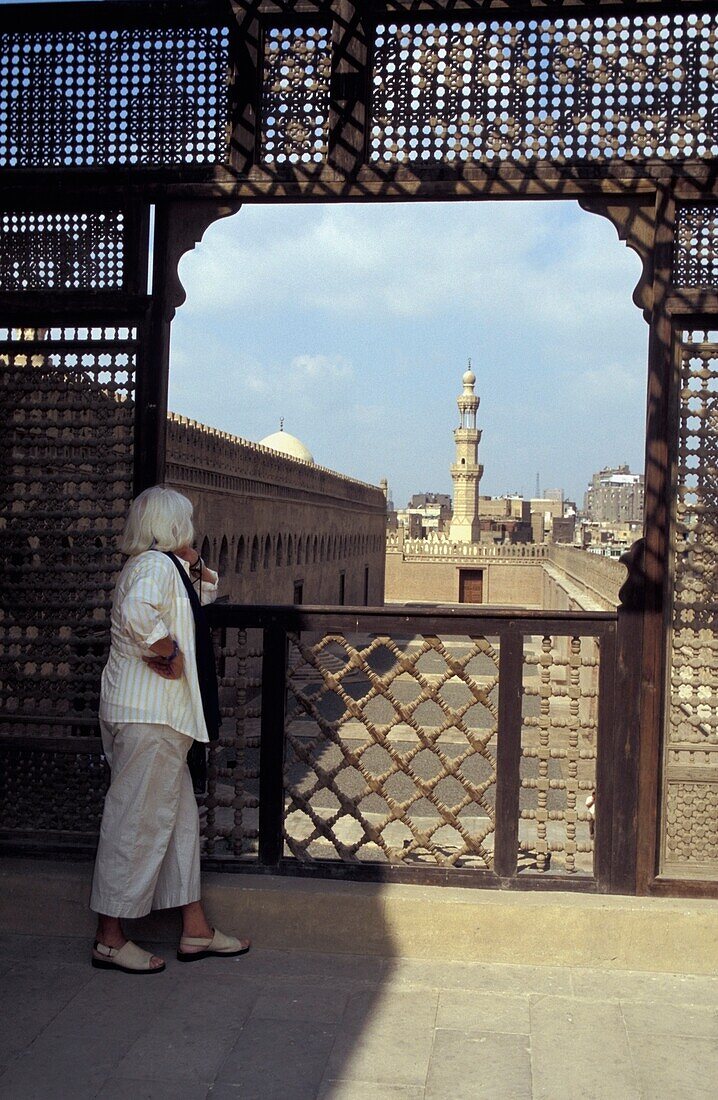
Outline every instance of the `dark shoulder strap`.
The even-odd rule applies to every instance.
[[[194,616],[196,621],[198,612],[202,615],[202,609],[200,601],[189,576],[179,560],[172,552],[165,551],[166,556],[172,561],[177,569],[186,590],[191,603]]]
[[[221,720],[215,659],[211,631],[199,598],[186,571],[175,555],[170,552],[164,552],[175,564],[190,600],[195,628],[195,644],[196,666],[204,716],[210,740],[216,740],[219,735],[219,728]]]

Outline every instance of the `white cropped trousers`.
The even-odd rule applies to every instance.
[[[185,760],[193,739],[165,725],[132,723],[112,724],[101,722],[103,749],[111,770],[111,783],[106,796],[94,873],[90,905],[95,912],[114,917],[140,917],[155,909],[174,907],[200,900],[199,817],[191,779]]]

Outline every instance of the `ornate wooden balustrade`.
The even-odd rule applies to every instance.
[[[204,834],[204,852],[210,866],[356,878],[388,878],[427,882],[624,889],[636,867],[616,867],[613,834],[615,809],[621,822],[635,814],[635,778],[616,754],[617,613],[485,611],[438,614],[415,610],[214,606],[211,610],[221,652],[224,723],[220,745],[213,750]]]

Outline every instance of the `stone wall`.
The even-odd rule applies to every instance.
[[[555,610],[612,610],[618,605],[618,591],[626,577],[625,567],[615,560],[593,555],[574,547],[553,544],[498,546],[454,542],[445,536],[431,539],[408,539],[400,529],[387,535],[386,570],[386,602],[439,603],[454,604],[460,602],[460,574],[462,569],[481,570],[483,574],[483,604],[487,605]]]
[[[601,555],[591,554],[576,547],[550,543],[548,550],[548,561],[555,567],[555,571],[547,571],[547,578],[549,582],[561,584],[574,594],[583,591],[585,603],[577,603],[576,608],[613,610],[619,605],[618,593],[627,576],[626,568],[618,561]]]
[[[297,585],[301,585],[303,604],[339,604],[344,586],[344,604],[377,606],[383,603],[386,500],[381,489],[170,413],[168,421],[166,481],[193,500],[197,543],[206,559],[222,575],[221,593],[235,602],[292,604]]]
[[[388,534],[386,561],[386,602],[398,602],[455,604],[460,602],[460,576],[462,570],[480,570],[483,574],[483,604],[541,608],[543,595],[543,564],[547,552],[545,546],[515,546],[499,547],[455,542],[447,538],[421,540],[404,538],[403,531]]]

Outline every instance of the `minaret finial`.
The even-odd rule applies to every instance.
[[[280,417],[280,431],[283,431],[284,429],[284,417]]]
[[[470,356],[468,359],[468,369],[471,370],[472,368],[472,361]]]

